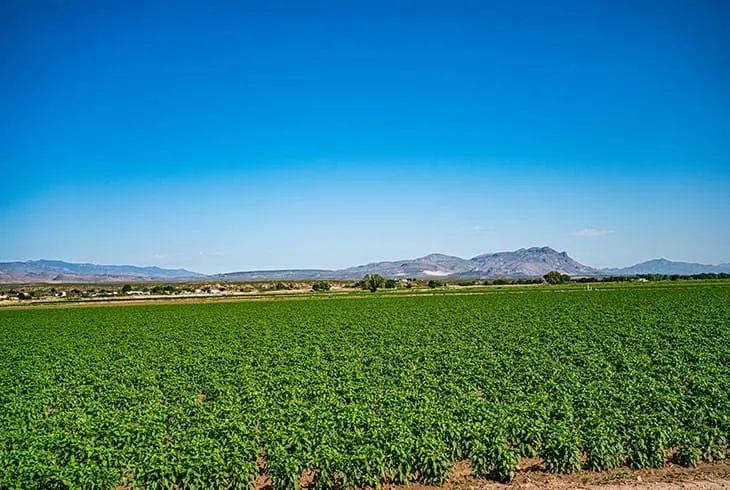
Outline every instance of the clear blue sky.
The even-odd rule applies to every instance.
[[[591,266],[620,266],[656,257],[716,263],[730,261],[730,9],[730,2],[677,0],[547,1],[417,0],[202,2],[183,1],[5,0],[0,7],[0,260],[51,259],[184,267],[203,272],[289,267],[335,267],[442,252],[466,257],[488,252],[548,244]]]

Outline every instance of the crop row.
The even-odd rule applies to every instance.
[[[700,285],[686,289],[622,289],[613,291],[525,292],[477,296],[387,297],[310,301],[256,302],[0,311],[0,488],[107,488],[124,485],[152,488],[248,488],[263,474],[280,488],[297,488],[303,480],[319,488],[371,486],[386,482],[442,482],[455,461],[469,459],[475,474],[500,481],[511,480],[520,457],[542,457],[548,471],[662,466],[670,453],[684,465],[724,458],[730,436],[730,287]]]

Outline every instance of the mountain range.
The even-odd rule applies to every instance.
[[[227,280],[250,281],[283,280],[357,279],[367,274],[378,274],[388,277],[405,277],[454,279],[458,278],[539,277],[553,270],[572,276],[588,276],[662,274],[730,273],[730,263],[715,265],[671,261],[664,259],[655,259],[628,267],[598,269],[584,265],[574,260],[565,252],[559,252],[549,247],[530,247],[512,251],[484,254],[467,259],[441,254],[431,254],[420,258],[395,261],[376,262],[337,270],[317,269],[298,269],[245,271],[206,275],[184,269],[168,269],[157,267],[142,267],[127,265],[99,265],[87,263],[72,263],[54,260],[39,260],[0,263],[0,283],[85,283],[197,280]]]
[[[629,275],[652,274],[669,274],[688,275],[706,273],[730,273],[730,263],[715,265],[696,263],[670,261],[663,258],[646,261],[626,268],[607,268],[601,270],[602,274],[607,275]]]
[[[73,263],[55,260],[31,260],[27,261],[5,262],[0,263],[0,283],[35,283],[39,282],[60,283],[106,282],[137,281],[174,280],[205,278],[206,275],[183,269],[166,269],[154,266],[142,267],[127,265],[100,265],[88,263]]]

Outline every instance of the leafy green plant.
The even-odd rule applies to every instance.
[[[599,426],[590,433],[586,439],[584,445],[586,453],[586,460],[585,467],[590,470],[595,471],[603,471],[615,469],[623,465],[626,459],[626,453],[622,443],[616,432],[604,426]]]
[[[581,466],[581,457],[580,438],[577,431],[561,423],[557,423],[554,427],[551,428],[545,443],[543,454],[547,470],[554,473],[571,473],[580,470]]]
[[[631,444],[628,449],[628,457],[627,461],[630,467],[635,468],[644,468],[651,467],[658,468],[663,466],[665,462],[667,449],[666,438],[662,431],[656,427],[646,426],[636,430],[632,436]]]
[[[725,458],[730,430],[730,328],[730,286],[706,283],[679,288],[664,285],[633,287],[629,283],[605,289],[599,295],[576,290],[568,294],[519,287],[475,294],[409,296],[353,293],[358,300],[323,300],[327,295],[309,295],[306,299],[63,309],[0,309],[0,488],[250,488],[257,478],[280,488],[341,488],[444,481],[456,461],[469,459],[475,475],[509,482],[520,457],[542,456],[549,471],[607,470],[626,463],[638,468],[661,466],[672,449],[684,464]]]
[[[485,436],[484,438],[473,443],[470,453],[470,458],[472,470],[475,475],[484,477],[504,483],[508,483],[514,479],[516,469],[519,457],[518,451],[511,447],[504,436],[490,434]]]

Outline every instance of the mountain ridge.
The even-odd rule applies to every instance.
[[[730,273],[730,263],[724,263],[715,265],[690,262],[686,262],[672,261],[665,258],[658,258],[649,260],[626,267],[622,268],[606,268],[601,270],[607,275],[629,275],[652,274],[670,274],[688,275],[706,273]]]
[[[78,282],[105,282],[174,280],[203,278],[208,276],[184,269],[167,269],[154,266],[108,265],[102,265],[90,263],[76,263],[57,260],[35,260],[8,262],[0,262],[0,282],[57,282],[61,283]]]
[[[251,281],[289,280],[359,279],[368,273],[397,278],[441,278],[445,279],[510,277],[514,278],[539,277],[552,270],[573,276],[597,276],[653,274],[672,274],[687,275],[703,273],[730,273],[730,262],[716,265],[673,261],[662,258],[650,260],[622,268],[594,268],[575,261],[565,251],[559,252],[547,246],[523,248],[508,251],[480,254],[468,259],[446,254],[434,253],[412,259],[372,262],[342,269],[283,269],[240,271],[206,275],[184,269],[166,269],[155,266],[101,265],[90,263],[75,263],[56,260],[39,260],[0,262],[0,283],[82,283],[175,281],[190,280],[228,280]]]

